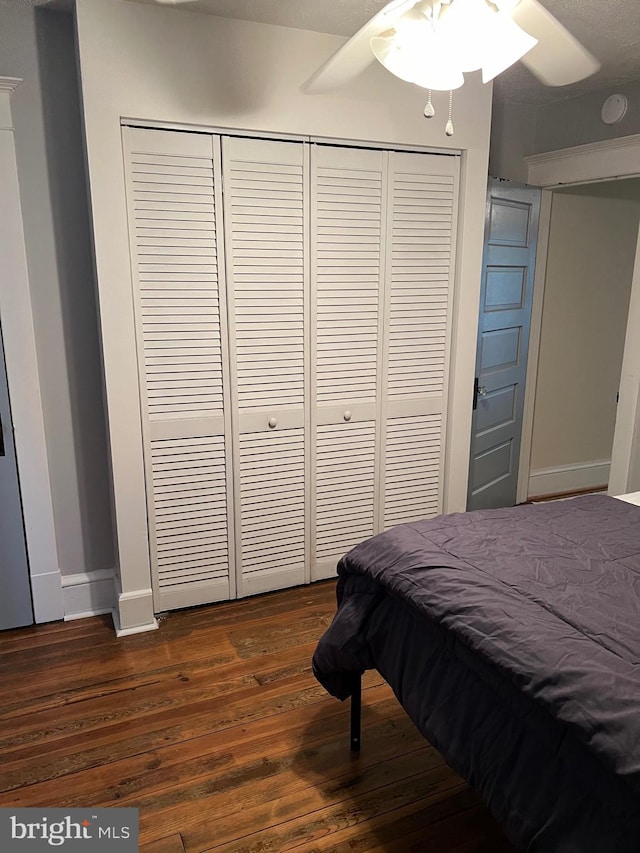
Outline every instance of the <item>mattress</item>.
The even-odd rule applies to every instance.
[[[638,853],[640,845],[640,506],[599,495],[561,502],[453,515],[396,527],[357,546],[339,563],[339,610],[314,655],[314,672],[327,689],[341,699],[349,695],[354,674],[375,666],[384,676],[419,729],[442,753],[451,766],[479,790],[513,842],[522,850],[564,853]]]

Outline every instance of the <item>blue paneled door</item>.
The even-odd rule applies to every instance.
[[[536,188],[490,179],[487,200],[473,412],[468,499],[467,509],[495,508],[515,505],[516,500],[524,395],[541,191]]]
[[[0,630],[33,624],[33,614],[23,516],[8,389],[1,332],[0,328]]]

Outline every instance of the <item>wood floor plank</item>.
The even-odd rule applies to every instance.
[[[77,697],[65,695],[65,691],[60,691],[56,700],[46,697],[44,703],[30,702],[28,715],[22,714],[23,705],[9,706],[6,711],[0,713],[0,720],[12,719],[10,736],[3,738],[0,733],[0,748],[7,756],[11,745],[20,745],[28,742],[31,732],[43,733],[48,731],[53,739],[61,737],[68,730],[75,730],[77,719],[82,718],[84,732],[93,725],[103,727],[106,721],[114,722],[120,717],[131,718],[154,711],[156,707],[177,707],[183,704],[191,704],[193,695],[198,695],[201,700],[248,686],[264,686],[287,675],[293,676],[310,671],[310,663],[318,630],[323,630],[321,621],[318,628],[301,624],[298,643],[294,645],[287,639],[283,648],[283,629],[260,632],[260,646],[261,674],[254,673],[253,656],[244,655],[242,659],[220,665],[220,659],[214,658],[216,677],[213,681],[210,676],[211,666],[206,659],[202,667],[197,660],[192,667],[181,666],[176,673],[174,667],[167,667],[142,674],[137,674],[130,679],[112,685],[118,692],[129,691],[129,698],[114,709],[113,699],[105,689],[78,696],[84,702],[72,701]],[[60,725],[60,700],[65,706],[65,721]]]
[[[186,853],[180,835],[174,835],[149,842],[140,846],[139,853]]]
[[[307,839],[297,840],[282,853],[326,853],[330,851],[347,850],[357,853],[385,853],[396,843],[409,845],[414,834],[418,832],[423,840],[432,832],[431,827],[452,816],[457,818],[468,810],[478,806],[478,796],[459,780],[457,784],[432,794],[426,799],[415,799],[400,806],[369,817],[364,820],[355,820],[343,829],[328,832],[313,840]],[[448,853],[449,839],[445,839],[445,847],[423,846],[422,850],[432,850],[436,853]]]
[[[180,663],[185,664],[209,657],[212,648],[228,662],[237,657],[247,658],[253,655],[262,653],[262,647],[251,640],[258,637],[274,651],[300,642],[306,627],[308,635],[315,639],[329,618],[327,603],[314,598],[297,608],[289,606],[286,612],[272,605],[253,612],[253,618],[243,619],[237,637],[228,636],[229,627],[237,626],[239,619],[232,613],[215,619],[209,618],[209,624],[201,617],[202,624],[185,628],[183,619],[177,620],[173,614],[163,621],[158,632],[152,632],[155,641],[151,642],[148,634],[136,635],[118,640],[111,629],[104,637],[99,631],[95,638],[95,644],[88,646],[85,636],[75,637],[66,643],[60,642],[33,653],[27,649],[12,656],[0,657],[0,680],[16,677],[15,703],[54,693],[61,679],[70,679],[76,685],[104,684],[108,680],[126,676],[141,670],[149,671]],[[305,610],[304,621],[300,623],[300,612]],[[300,633],[296,634],[296,625],[300,625]]]
[[[247,737],[246,726],[239,725],[187,740],[176,741],[155,750],[130,756],[68,775],[61,793],[59,779],[49,779],[16,789],[3,797],[8,805],[48,806],[55,803],[68,808],[83,807],[90,803],[99,806],[139,805],[141,799],[183,784],[196,784],[203,778],[216,778],[224,767],[236,766],[257,756],[264,758],[284,751],[295,755],[303,749],[312,748],[317,741],[334,739],[340,751],[347,757],[348,706],[321,696],[316,704],[304,705],[282,713],[264,717],[251,724],[251,738]],[[363,731],[366,738],[375,738],[372,728],[382,723],[394,727],[400,740],[408,738],[413,742],[417,736],[387,685],[364,690]],[[322,725],[311,729],[310,722],[316,719],[322,707]]]
[[[301,816],[285,819],[290,805],[288,798],[274,803],[264,805],[263,825],[268,825],[266,814],[272,826],[221,844],[216,843],[204,848],[219,853],[280,853],[302,843],[306,849],[312,849],[316,840],[358,823],[363,823],[372,817],[401,807],[410,802],[423,801],[430,797],[460,786],[461,780],[444,764],[413,775],[407,775],[406,761],[399,767],[397,761],[388,761],[373,768],[343,789],[334,783],[326,793],[321,786],[308,792],[309,799],[307,811]],[[183,837],[187,853],[199,853],[203,849],[186,827]],[[216,823],[215,832],[220,832],[220,827]]]
[[[179,826],[188,851],[204,850],[210,846],[212,835],[220,842],[250,834],[282,815],[302,818],[323,805],[350,797],[352,790],[367,790],[407,777],[415,761],[427,766],[443,766],[442,757],[425,743],[421,743],[406,724],[392,725],[385,721],[370,728],[377,747],[366,757],[356,761],[350,756],[344,740],[333,737],[297,753],[290,751],[271,757],[258,754],[240,766],[221,769],[215,778],[163,791],[151,801],[139,800],[126,803],[138,807],[145,816],[141,821],[141,833],[143,837],[159,822],[166,827]],[[328,776],[332,780],[329,786],[321,784]]]
[[[0,806],[74,807],[126,805],[140,809],[142,853],[268,853],[332,851],[467,853],[505,853],[512,850],[478,799],[443,762],[441,756],[420,737],[377,672],[365,674],[363,696],[363,752],[356,758],[348,750],[349,706],[330,698],[312,676],[310,662],[316,642],[335,612],[335,582],[170,614],[161,618],[158,631],[117,640],[108,619],[102,617],[0,633]]]

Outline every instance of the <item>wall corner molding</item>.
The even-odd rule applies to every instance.
[[[113,579],[116,596],[116,602],[112,612],[115,631],[117,636],[121,637],[157,629],[159,624],[154,615],[153,593],[150,588],[126,592],[122,591],[117,572]]]
[[[548,188],[557,187],[567,184],[576,184],[630,177],[636,175],[640,175],[640,134],[626,136],[532,155],[524,158],[528,169],[528,184]]]
[[[60,572],[56,570],[30,575],[32,597],[34,608],[34,618],[37,624],[60,620],[64,611],[63,594],[61,587]]]

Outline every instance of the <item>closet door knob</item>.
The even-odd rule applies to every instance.
[[[344,413],[344,419],[347,423],[348,422],[351,420],[352,416],[352,414],[350,410],[346,410]]]
[[[277,425],[277,420],[275,417],[271,417],[268,422],[268,424],[269,428],[274,429]]]

